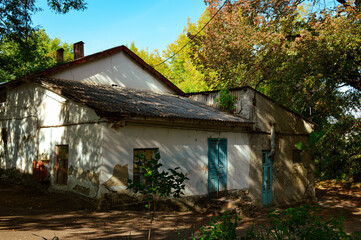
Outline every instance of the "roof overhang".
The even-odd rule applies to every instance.
[[[127,126],[127,125],[160,127],[167,128],[175,128],[184,129],[205,131],[206,130],[218,131],[239,132],[253,132],[253,122],[246,122],[248,123],[241,122],[213,121],[206,120],[173,118],[151,117],[135,117],[129,118],[125,117],[123,118],[107,118],[107,120],[115,126],[115,128]]]

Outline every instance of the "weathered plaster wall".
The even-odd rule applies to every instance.
[[[94,111],[86,107],[81,106],[39,86],[34,84],[27,84],[16,88],[8,90],[6,106],[5,111],[0,112],[0,128],[8,128],[8,139],[7,152],[0,148],[0,163],[2,168],[16,168],[23,172],[32,174],[33,160],[42,160],[49,169],[51,176],[51,181],[54,185],[56,176],[56,145],[69,145],[68,182],[67,186],[53,186],[59,188],[77,191],[89,196],[95,197],[98,191],[99,181],[99,163],[101,156],[101,127],[96,122],[99,118]],[[5,144],[0,144],[2,148]]]
[[[186,173],[189,179],[186,185],[186,195],[203,195],[208,193],[208,138],[227,138],[228,154],[228,166],[227,189],[243,189],[249,187],[249,153],[248,138],[245,133],[217,132],[196,130],[176,129],[157,127],[135,126],[127,125],[116,130],[104,124],[103,131],[103,148],[102,152],[103,164],[100,179],[100,183],[105,185],[112,190],[124,190],[126,187],[126,178],[133,178],[133,150],[136,148],[159,148],[162,163],[165,169],[179,167],[182,172]]]
[[[240,116],[248,120],[253,120],[252,111],[252,97],[254,97],[249,94],[250,93],[249,89],[245,88],[246,89],[236,90],[230,90],[230,95],[235,98],[235,113],[236,113]],[[214,100],[220,97],[220,95],[219,90],[215,92],[206,93],[202,94],[198,94],[190,95],[189,98],[194,100],[197,101],[202,102],[208,105],[217,108],[218,106],[218,102]]]
[[[303,163],[293,164],[292,153],[296,149],[295,144],[298,142],[307,142],[309,137],[303,136],[283,136],[277,135],[276,153],[272,161],[272,184],[273,204],[280,204],[298,202],[305,200],[306,198],[311,199],[315,196],[314,187],[310,183],[313,178],[313,174],[308,174],[309,171],[314,171],[314,164],[309,154],[305,151],[302,152]],[[270,138],[268,134],[250,134],[250,157],[251,161],[250,166],[250,185],[249,192],[255,204],[262,207],[262,160],[261,158],[263,150],[270,150]],[[309,187],[306,193],[306,186],[309,185]]]
[[[7,100],[5,104],[5,108],[0,113],[0,128],[7,128],[7,149],[4,149],[5,144],[2,138],[1,141],[1,149],[0,158],[1,167],[6,169],[17,168],[24,173],[32,173],[32,169],[33,161],[36,157],[36,151],[34,151],[36,145],[37,127],[37,117],[38,107],[44,98],[43,94],[33,88],[31,90],[24,87],[19,87],[13,90],[7,89]]]
[[[53,186],[60,189],[76,191],[91,197],[96,197],[99,185],[99,176],[100,172],[99,168],[101,156],[101,127],[96,124],[85,124],[83,125],[76,125],[64,127],[50,128],[42,128],[40,131],[40,140],[41,138],[39,149],[41,154],[46,156],[45,158],[49,159]],[[68,145],[69,149],[68,170],[68,181],[66,186],[55,184],[56,180],[56,145]]]
[[[305,193],[307,186],[312,180],[313,174],[307,173],[314,170],[314,163],[311,157],[307,151],[302,151],[302,157],[303,163],[299,164],[293,164],[293,150],[296,150],[296,143],[300,142],[307,143],[313,126],[302,118],[278,105],[260,94],[256,93],[250,90],[243,92],[251,97],[256,96],[256,105],[252,107],[253,121],[255,121],[255,129],[263,133],[250,134],[251,152],[251,166],[250,177],[253,182],[250,192],[258,205],[262,206],[262,194],[261,190],[262,172],[262,150],[271,150],[271,138],[270,134],[271,127],[271,123],[276,123],[276,153],[272,160],[273,180],[272,184],[273,200],[274,204],[297,202],[304,200],[306,198],[313,198],[315,195],[314,186],[310,185]]]
[[[309,133],[312,132],[312,125],[296,114],[275,103],[266,97],[250,88],[243,88],[245,89],[234,90],[230,90],[230,95],[235,97],[235,113],[244,118],[255,122],[254,129],[261,131],[270,132],[270,123],[273,122],[277,123],[277,132]],[[211,93],[189,95],[189,97],[194,100],[204,103],[210,106],[217,107],[218,103],[214,100],[219,97],[219,92],[209,92]]]
[[[310,155],[305,151],[303,151],[303,163],[299,164],[293,164],[293,150],[296,150],[296,143],[301,142],[308,143],[308,134],[312,132],[312,124],[306,121],[296,114],[289,111],[262,95],[249,88],[245,88],[240,90],[231,90],[230,94],[236,98],[236,113],[242,117],[255,122],[254,127],[254,132],[249,133],[250,153],[250,166],[249,179],[250,183],[249,192],[255,204],[262,207],[262,150],[271,150],[271,138],[270,134],[271,128],[271,123],[276,123],[276,153],[273,159],[273,180],[272,185],[273,189],[273,203],[277,204],[303,200],[306,197],[311,198],[315,196],[314,187],[310,185],[305,195],[306,187],[312,180],[313,175],[306,173],[314,170],[314,163]],[[217,108],[217,103],[214,99],[220,96],[218,91],[204,94],[196,94],[189,97],[193,99],[207,104]]]
[[[251,111],[253,115],[252,119],[255,121],[255,128],[262,131],[270,132],[270,123],[276,123],[276,132],[283,133],[304,134],[308,134],[312,132],[313,124],[308,122],[298,115],[294,113],[275,103],[261,94],[257,93],[254,96],[254,91],[250,89],[246,89],[248,90],[243,92],[250,97],[247,98],[252,99],[256,96],[255,101],[255,106],[251,106],[252,110]]]
[[[86,82],[110,84],[115,84],[121,87],[126,87],[144,90],[150,90],[160,92],[175,93],[172,89],[142,68],[123,52],[121,52],[106,57],[76,66],[50,76],[51,77],[62,79],[77,80]]]

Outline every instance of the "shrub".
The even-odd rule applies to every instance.
[[[247,232],[246,235],[246,239],[285,239],[326,240],[352,240],[361,239],[361,234],[356,232],[351,235],[347,235],[344,231],[342,224],[344,219],[341,217],[337,217],[325,218],[318,206],[311,206],[305,205],[300,207],[283,210],[274,211],[269,214],[270,218],[270,225],[267,227],[258,227],[257,230],[254,224]]]
[[[236,230],[239,218],[236,212],[226,211],[226,212],[218,216],[212,218],[209,223],[205,226],[200,227],[200,233],[198,237],[198,239],[203,240],[213,240],[220,239],[229,240],[233,240],[237,238],[236,234]]]
[[[133,192],[142,194],[144,196],[147,203],[145,206],[149,214],[150,223],[149,225],[148,240],[150,239],[151,235],[152,225],[154,218],[158,201],[162,198],[173,197],[178,198],[182,195],[185,188],[185,184],[184,182],[189,179],[181,172],[178,172],[179,167],[173,169],[169,169],[168,168],[169,172],[158,170],[163,166],[160,162],[160,154],[158,153],[148,161],[147,161],[144,154],[139,155],[138,158],[141,160],[135,164],[138,164],[144,174],[145,182],[133,182],[132,180],[128,179],[129,184],[128,189],[131,189]]]
[[[234,113],[234,112],[236,109],[235,104],[234,106],[236,97],[235,96],[231,96],[229,90],[227,89],[222,89],[221,91],[220,89],[220,94],[218,98],[215,99],[216,103],[217,101],[220,108],[221,109],[230,113]]]

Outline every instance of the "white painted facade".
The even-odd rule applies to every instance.
[[[190,179],[186,184],[185,195],[206,195],[208,191],[208,138],[227,138],[227,189],[245,189],[249,187],[250,152],[247,133],[236,133],[217,130],[201,130],[187,129],[186,125],[182,129],[169,127],[126,124],[124,127],[113,129],[111,124],[99,118],[92,109],[73,102],[55,93],[35,84],[26,84],[8,91],[7,95],[6,110],[0,113],[0,129],[6,128],[8,132],[7,151],[3,150],[4,144],[0,144],[2,148],[0,162],[2,168],[6,169],[15,168],[24,173],[32,174],[33,160],[40,160],[45,162],[51,176],[52,187],[72,191],[76,191],[93,198],[99,198],[107,191],[104,184],[112,178],[115,166],[127,166],[127,178],[133,179],[133,153],[135,148],[158,148],[161,155],[161,161],[165,169],[178,167]],[[69,152],[68,161],[68,177],[66,185],[56,184],[57,150],[57,145],[68,145]],[[126,189],[126,181],[115,181],[109,189],[116,191],[122,191]]]
[[[103,163],[100,183],[104,183],[112,177],[114,166],[118,164],[122,166],[128,166],[129,174],[129,178],[133,180],[133,153],[135,148],[158,148],[161,156],[161,161],[165,169],[179,167],[181,172],[185,173],[190,180],[186,182],[186,195],[204,195],[208,194],[208,138],[227,138],[227,158],[228,164],[227,175],[227,189],[245,189],[249,187],[250,149],[249,151],[248,135],[244,133],[237,133],[205,130],[175,129],[164,127],[134,126],[128,125],[116,130],[107,126],[103,126],[103,132],[102,155]],[[126,188],[125,184],[120,183],[118,186],[113,186],[111,190],[121,190]]]
[[[3,138],[1,139],[0,166],[6,169],[15,168],[24,173],[32,174],[34,160],[42,160],[48,168],[51,178],[51,182],[54,183],[56,175],[56,145],[69,145],[69,161],[68,166],[73,168],[72,174],[68,176],[68,182],[67,186],[54,186],[64,189],[71,190],[77,185],[94,189],[90,191],[89,196],[94,197],[98,194],[98,185],[85,178],[77,179],[84,172],[91,175],[94,173],[99,175],[99,167],[101,156],[101,126],[98,124],[99,118],[92,109],[77,104],[34,84],[27,84],[7,91],[7,101],[5,105],[5,111],[0,112],[0,130],[7,129],[8,135],[6,152]]]
[[[310,157],[305,164],[298,165],[292,164],[292,153],[297,142],[307,142],[309,134],[312,130],[312,125],[297,115],[276,104],[262,95],[251,90],[235,92],[237,99],[237,112],[245,119],[255,122],[253,129],[240,129],[199,121],[196,129],[191,119],[172,125],[170,119],[164,119],[164,125],[161,120],[155,123],[148,119],[140,123],[132,119],[126,119],[118,126],[98,116],[92,108],[76,103],[39,85],[31,83],[23,83],[19,86],[9,86],[7,90],[7,100],[0,109],[0,130],[7,133],[6,145],[0,134],[0,167],[6,169],[15,168],[22,172],[32,174],[33,160],[41,160],[47,164],[51,178],[52,187],[78,192],[87,196],[98,199],[110,191],[124,192],[127,185],[127,179],[133,179],[133,169],[134,149],[158,148],[161,156],[161,161],[165,169],[178,167],[190,179],[186,183],[185,195],[208,195],[208,138],[227,139],[227,190],[247,189],[255,204],[262,206],[262,151],[271,149],[270,132],[270,123],[276,123],[276,131],[278,135],[273,165],[274,171],[273,185],[274,203],[281,203],[292,199],[298,201],[304,197],[303,193],[308,180],[307,167],[314,167]],[[151,74],[122,51],[70,67],[49,77],[94,83],[113,84],[124,87],[176,94],[174,90]],[[57,184],[57,149],[58,145],[68,145],[67,181],[65,185]],[[194,95],[193,99],[215,107],[214,99],[218,93],[202,95]],[[314,196],[314,191],[309,194]]]
[[[173,89],[172,89],[164,83],[148,72],[133,60],[124,52],[119,52],[114,54],[69,68],[61,72],[48,76],[55,78],[73,80],[94,83],[115,84],[120,87],[127,87],[142,90],[149,90],[157,92],[175,93]]]

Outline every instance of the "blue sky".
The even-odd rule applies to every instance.
[[[85,55],[87,55],[116,46],[130,44],[133,40],[138,48],[147,48],[151,51],[155,49],[163,50],[166,49],[167,45],[175,41],[177,37],[183,30],[189,16],[192,22],[196,22],[205,9],[205,5],[203,0],[139,0],[135,1],[127,0],[85,0],[88,4],[88,9],[84,11],[73,11],[64,15],[56,14],[49,10],[45,0],[42,0],[37,3],[44,10],[33,15],[33,24],[44,28],[47,34],[52,38],[56,37],[63,41],[70,43],[81,41],[85,43],[84,47]]]

